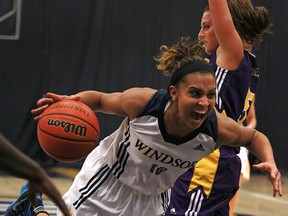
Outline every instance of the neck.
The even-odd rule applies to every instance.
[[[186,136],[192,132],[191,128],[188,128],[182,120],[178,113],[178,109],[176,103],[178,102],[172,102],[164,114],[164,124],[166,132],[176,138],[181,138]]]

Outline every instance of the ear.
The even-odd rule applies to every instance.
[[[172,100],[173,101],[177,100],[177,90],[175,86],[171,85],[169,87],[169,94]]]

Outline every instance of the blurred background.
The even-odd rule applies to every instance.
[[[160,88],[166,88],[170,80],[156,70],[155,63],[152,57],[158,54],[159,48],[162,44],[172,45],[182,36],[190,36],[196,40],[203,10],[208,1],[198,0],[62,0],[0,0],[0,131],[23,152],[40,163],[44,167],[58,166],[62,164],[53,160],[46,155],[39,146],[36,134],[36,123],[29,111],[36,107],[36,101],[47,92],[53,92],[61,94],[72,94],[83,90],[94,89],[107,92],[120,91],[134,86]],[[287,21],[288,1],[284,0],[270,1],[272,0],[260,1],[253,0],[254,5],[264,5],[270,12],[273,23],[273,34],[266,35],[262,44],[254,50],[260,64],[260,80],[257,92],[256,109],[258,121],[257,129],[265,133],[270,139],[274,149],[276,161],[282,173],[286,174],[288,170],[287,163],[288,150],[287,146],[288,98],[287,88],[288,76],[286,63],[288,43],[288,30]],[[116,129],[122,118],[97,114],[101,127],[101,139]],[[81,165],[82,161],[68,164],[76,167]]]

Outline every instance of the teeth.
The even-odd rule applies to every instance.
[[[202,114],[202,115],[206,113],[206,111],[195,111],[196,113],[201,114]]]

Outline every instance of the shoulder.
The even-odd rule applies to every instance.
[[[128,94],[127,93],[139,96],[140,95],[145,96],[143,97],[148,96],[153,94],[158,90],[148,87],[132,87],[134,88],[130,88],[124,91],[123,93],[124,93]]]
[[[161,90],[156,91],[150,98],[145,105],[143,109],[139,114],[138,117],[140,116],[147,115],[151,115],[158,116],[164,109],[166,105],[169,100],[169,96],[167,90],[163,89],[159,89]]]
[[[121,97],[121,101],[125,107],[124,109],[126,110],[129,115],[131,119],[135,118],[144,108],[147,103],[150,99],[157,91],[157,90],[150,88],[146,87],[142,88],[136,87],[135,88],[131,88],[126,90],[123,92]]]
[[[149,99],[158,91],[156,90],[151,88],[145,87],[142,88],[138,87],[133,87],[135,88],[131,88],[124,91],[122,95],[122,99],[125,99],[127,103],[132,102],[137,102],[140,104],[146,104]]]
[[[242,46],[233,49],[231,48],[223,48],[223,46],[219,46],[216,53],[217,54],[217,58],[216,61],[217,65],[223,68],[230,70],[234,70],[238,68],[242,61],[244,56],[243,47],[240,47]],[[232,50],[236,50],[234,51],[232,53]]]

